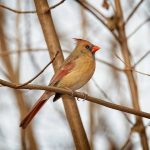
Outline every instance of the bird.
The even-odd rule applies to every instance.
[[[88,41],[84,39],[74,38],[76,41],[76,46],[74,50],[71,53],[65,60],[60,67],[53,76],[49,84],[51,86],[56,86],[54,87],[69,89],[73,91],[79,89],[83,86],[90,80],[93,75],[95,71],[96,62],[95,59],[95,52],[99,50],[101,48],[100,47],[95,45]],[[34,105],[29,112],[21,122],[20,125],[23,129],[25,129],[44,104],[46,103],[51,96],[55,95],[53,99],[54,102],[58,100],[62,95],[63,94],[56,93],[49,91],[45,91],[42,95],[37,101]]]

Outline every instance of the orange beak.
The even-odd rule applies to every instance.
[[[94,53],[101,48],[95,45],[92,47],[92,52],[94,52]]]

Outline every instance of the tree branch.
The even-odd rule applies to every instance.
[[[9,87],[15,89],[21,89],[38,90],[43,90],[52,91],[58,93],[65,94],[76,97],[87,100],[88,101],[101,105],[105,106],[106,107],[121,111],[132,114],[143,117],[150,119],[150,113],[148,113],[134,109],[128,107],[115,104],[108,102],[104,100],[89,96],[87,94],[79,92],[73,92],[72,94],[72,91],[60,88],[59,88],[52,86],[47,86],[31,84],[25,85],[21,87],[19,87],[20,84],[13,83],[0,79],[0,83],[1,85]]]
[[[148,51],[135,63],[133,67],[134,68],[146,57],[150,54],[150,50]]]
[[[127,38],[129,39],[130,38],[138,31],[141,27],[150,21],[150,18],[147,18],[147,19],[134,29],[134,31],[133,31],[129,34]]]
[[[37,13],[36,10],[30,11],[24,11],[13,9],[4,5],[5,4],[0,4],[0,7],[8,10],[15,13],[22,14],[30,14]],[[65,0],[61,0],[61,1],[54,5],[50,7],[47,11],[51,10],[49,9],[54,9],[55,8],[64,2],[65,2]]]
[[[131,18],[139,7],[142,3],[144,0],[140,0],[139,2],[135,7],[127,18],[124,24],[125,26]]]
[[[21,87],[30,83],[34,80],[45,71],[45,70],[49,65],[53,63],[53,62],[56,58],[59,52],[58,50],[55,56],[43,69],[36,75],[28,81],[18,86]]]
[[[106,65],[116,70],[117,71],[124,71],[124,70],[106,61],[101,59],[96,59],[97,61]]]

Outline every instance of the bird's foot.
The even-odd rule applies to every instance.
[[[82,93],[83,97],[83,101],[85,101],[87,98],[88,94],[86,93]]]

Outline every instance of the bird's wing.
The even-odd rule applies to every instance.
[[[74,68],[75,64],[75,62],[78,57],[73,57],[75,58],[71,57],[67,59],[66,60],[64,63],[52,78],[50,84],[50,85],[54,85],[58,82],[66,75]]]

